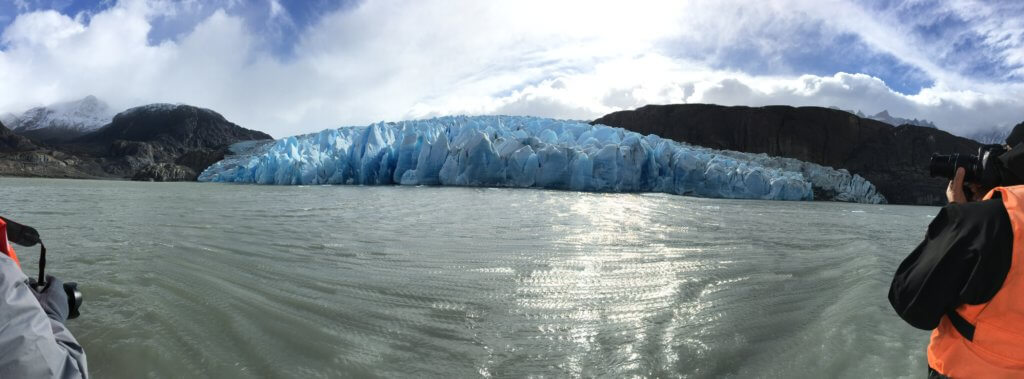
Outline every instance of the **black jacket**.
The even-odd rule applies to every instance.
[[[1001,199],[995,198],[990,200],[960,204],[950,204],[941,209],[929,226],[925,238],[901,264],[895,273],[889,292],[889,300],[899,316],[914,327],[928,330],[936,328],[943,314],[963,303],[978,304],[987,302],[997,293],[1005,279],[1011,265],[1013,233],[1009,218]]]

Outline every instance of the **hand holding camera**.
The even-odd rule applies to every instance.
[[[965,169],[961,167],[956,169],[956,172],[953,179],[949,183],[946,190],[946,196],[949,203],[966,203],[967,201],[966,196],[963,190],[964,183]]]
[[[81,293],[77,290],[77,284],[72,282],[66,283],[51,275],[46,275],[46,282],[41,285],[32,277],[29,283],[33,293],[39,302],[44,311],[48,316],[61,322],[75,318],[79,315],[78,308],[81,305],[82,297]]]

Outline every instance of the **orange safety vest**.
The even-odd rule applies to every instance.
[[[7,235],[7,226],[6,222],[2,219],[0,219],[0,254],[6,255],[9,257],[20,267],[20,263],[18,258],[14,250],[12,245],[8,242]]]
[[[1011,265],[1003,285],[992,299],[986,303],[974,305],[964,304],[943,316],[937,328],[933,330],[927,352],[929,366],[942,374],[952,378],[1024,378],[1024,262],[1024,191],[1024,185],[1008,187],[996,187],[983,198],[989,200],[998,191],[1009,216],[1013,233]]]

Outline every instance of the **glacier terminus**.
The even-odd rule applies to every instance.
[[[345,127],[268,142],[250,141],[232,145],[232,155],[206,169],[199,177],[199,181],[299,185],[326,184],[388,185],[426,185],[537,188],[600,192],[656,192],[718,198],[785,200],[812,200],[816,191],[827,193],[835,200],[882,204],[886,201],[869,181],[848,172],[788,158],[710,149],[603,125],[525,116],[447,116],[424,120],[379,123],[358,127]]]

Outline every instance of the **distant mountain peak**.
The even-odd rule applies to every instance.
[[[963,137],[971,139],[983,144],[1004,144],[1007,138],[1014,128],[1011,126],[992,126],[985,128],[981,128],[970,131],[962,135]]]
[[[938,129],[937,127],[933,122],[922,119],[910,119],[892,116],[889,111],[885,109],[873,115],[867,115],[860,110],[854,111],[833,106],[830,108],[844,111],[855,115],[862,118],[870,119],[886,123],[895,126],[907,124]]]
[[[904,118],[893,116],[886,109],[872,116],[868,116],[868,118],[887,123],[891,125],[896,126],[907,124],[932,128],[937,128],[934,123],[927,120],[911,119]]]
[[[3,122],[16,133],[40,140],[63,140],[98,129],[111,121],[113,113],[107,104],[93,95],[89,95],[81,99],[32,108],[20,114],[7,114],[2,117]]]

